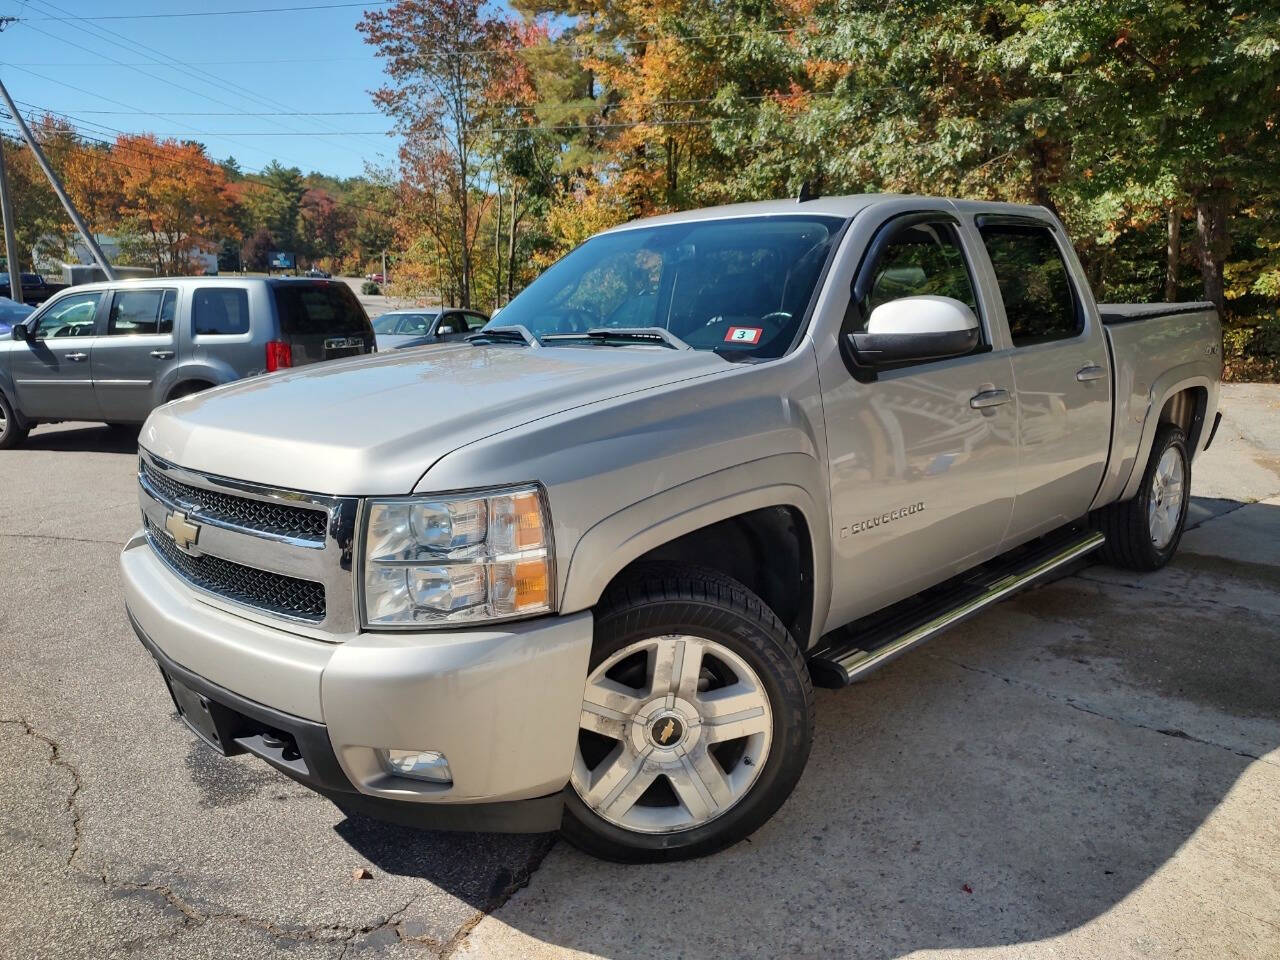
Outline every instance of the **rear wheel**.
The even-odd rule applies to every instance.
[[[0,392],[0,449],[7,449],[21,444],[29,432],[29,428],[20,425],[15,413],[4,394]]]
[[[595,641],[581,715],[579,736],[562,832],[573,843],[593,855],[624,861],[676,860],[708,854],[735,843],[762,825],[790,794],[807,760],[813,736],[813,690],[800,650],[774,614],[742,584],[713,572],[687,565],[648,569],[607,595],[598,610]]]
[[[1109,506],[1095,514],[1095,524],[1106,536],[1106,542],[1100,552],[1101,558],[1111,565],[1142,571],[1156,570],[1168,563],[1177,549],[1185,526],[1189,500],[1191,463],[1184,434],[1180,428],[1166,424],[1158,430],[1138,493],[1131,500]]]

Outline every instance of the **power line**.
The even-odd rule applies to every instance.
[[[280,58],[225,60],[186,60],[182,62],[192,66],[261,65],[288,63],[304,63],[367,62],[367,57],[327,57],[325,58]],[[100,67],[106,65],[96,61],[85,62],[51,61],[11,61],[14,66],[60,67]],[[142,61],[137,63],[119,62],[120,66],[145,66],[153,61]]]
[[[48,82],[53,83],[116,105],[128,108],[138,114],[149,116],[161,120],[167,120],[163,115],[142,109],[122,101],[117,100],[103,94],[80,87],[62,80],[47,76],[29,69],[14,67],[22,72]],[[59,38],[35,27],[28,26],[28,29],[33,29],[52,37],[60,42],[70,43],[83,49],[89,49],[64,38]],[[145,76],[162,83],[170,82],[139,69],[133,68]],[[259,149],[243,143],[238,143],[230,138],[225,138],[233,144],[253,150]],[[214,99],[201,94],[195,91],[189,91],[208,99]],[[211,134],[201,134],[207,136],[220,136]],[[286,156],[285,159],[293,159]],[[258,151],[265,153],[269,151]],[[97,52],[91,50],[88,52]],[[190,89],[185,87],[181,89]]]
[[[374,116],[381,115],[381,111],[373,110],[363,111],[330,111],[308,112],[274,111],[260,112],[244,111],[222,112],[180,111],[164,111],[158,115],[166,117],[225,117],[229,116],[244,117],[306,117],[329,116]],[[127,111],[106,110],[71,107],[66,110],[91,115],[108,115],[121,116],[128,115]]]
[[[352,2],[302,5],[292,6],[210,11],[82,16],[26,16],[14,18],[23,21],[85,21],[138,20],[228,16],[304,12],[351,8],[363,8],[388,5],[395,0],[365,0],[365,2]]]
[[[244,101],[256,102],[260,105],[276,109],[282,106],[290,106],[266,98],[254,90],[201,69],[189,67],[180,60],[163,51],[158,50],[108,27],[95,25],[88,28],[70,22],[71,27],[95,38],[110,43],[109,37],[122,41],[160,66],[168,66],[198,81],[226,91]],[[34,0],[42,7],[70,16],[70,12],[50,0]],[[210,96],[202,95],[204,99],[225,106],[233,106]],[[321,125],[333,130],[333,126],[321,120]],[[330,140],[333,144],[345,149],[346,145]],[[285,157],[296,163],[302,162],[295,158]]]
[[[123,149],[178,167],[195,170],[195,166],[191,162],[146,149],[136,144],[127,144]],[[337,205],[386,217],[390,214],[387,210],[329,195],[329,198]],[[273,186],[269,181],[262,179],[262,170],[240,170],[241,179],[262,186]],[[78,129],[72,132],[80,139],[110,147],[119,147],[118,142],[88,135]],[[17,101],[28,107],[67,120],[84,123],[77,118],[23,101]],[[100,157],[118,166],[144,173],[151,173],[147,169],[128,164],[111,155]],[[141,136],[99,124],[89,124],[121,136],[136,137]],[[9,117],[1,110],[0,115]]]

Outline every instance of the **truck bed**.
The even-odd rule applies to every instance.
[[[1098,309],[1103,323],[1108,326],[1161,317],[1210,311],[1214,311],[1214,305],[1210,302],[1180,302],[1174,303],[1129,304],[1107,303],[1098,303]]]
[[[1211,418],[1217,407],[1217,383],[1221,374],[1221,330],[1216,308],[1210,302],[1138,304],[1098,304],[1111,356],[1114,395],[1113,432],[1108,467],[1095,506],[1132,496],[1158,423],[1164,396],[1176,386],[1204,386],[1204,401],[1188,440],[1194,445],[1191,454],[1204,438],[1199,432],[1205,418]]]

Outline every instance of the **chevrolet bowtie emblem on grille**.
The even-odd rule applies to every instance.
[[[164,527],[178,548],[184,552],[190,552],[191,548],[196,545],[201,530],[200,526],[189,521],[186,515],[179,511],[172,511],[166,516]]]

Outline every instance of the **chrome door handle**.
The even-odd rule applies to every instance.
[[[1107,376],[1107,372],[1106,368],[1098,365],[1090,364],[1077,371],[1076,376],[1077,381],[1084,382],[1094,381],[1103,379]]]
[[[166,350],[158,349],[150,351],[150,356],[157,359],[171,359],[174,355],[174,350]]]
[[[72,352],[64,355],[66,359],[75,362],[82,362],[88,358],[88,354],[81,352]]]
[[[981,391],[970,398],[969,405],[975,409],[983,409],[998,406],[1008,403],[1012,400],[1012,396],[1008,390],[999,388]]]

